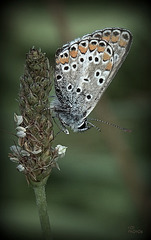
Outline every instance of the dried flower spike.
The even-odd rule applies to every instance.
[[[16,135],[18,138],[18,145],[14,145],[10,148],[11,152],[9,155],[11,161],[18,163],[17,169],[25,174],[29,182],[38,182],[42,180],[49,175],[53,167],[56,166],[57,167],[56,161],[59,156],[64,156],[66,147],[57,149],[52,148],[52,141],[54,137],[53,135],[51,114],[50,111],[49,94],[51,89],[50,68],[48,59],[45,54],[38,50],[33,47],[29,52],[26,57],[26,61],[25,65],[24,74],[20,79],[19,102],[20,111],[20,115],[14,114],[14,120],[16,124]]]

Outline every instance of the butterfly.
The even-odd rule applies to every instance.
[[[92,33],[76,39],[64,45],[56,51],[55,59],[56,61],[54,78],[56,97],[52,103],[51,106],[56,116],[60,121],[63,131],[67,134],[69,134],[67,127],[69,127],[75,132],[85,131],[92,127],[92,125],[87,119],[88,116],[92,111],[109,85],[125,59],[129,51],[132,41],[132,34],[128,30],[121,28],[107,28],[102,30],[98,30]]]

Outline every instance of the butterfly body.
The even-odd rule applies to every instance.
[[[84,36],[66,44],[60,49],[57,50],[56,55],[55,80],[55,89],[57,97],[52,104],[53,111],[55,112],[61,123],[66,133],[68,132],[66,128],[68,126],[75,132],[84,131],[90,128],[90,126],[87,121],[87,117],[94,108],[112,80],[128,53],[132,40],[132,34],[127,30],[119,28],[108,28],[103,30],[99,30]]]

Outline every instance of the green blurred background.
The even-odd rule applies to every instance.
[[[74,134],[66,135],[62,133],[58,135],[54,142],[54,146],[61,144],[68,147],[66,155],[60,162],[61,171],[54,169],[46,187],[50,219],[53,232],[54,240],[73,239],[125,240],[134,239],[145,239],[150,233],[150,209],[151,201],[150,183],[151,179],[150,175],[150,122],[151,118],[150,109],[150,79],[149,74],[151,41],[149,11],[150,6],[143,1],[136,2],[96,1],[27,1],[13,1],[4,4],[1,16],[3,27],[1,34],[1,104],[1,169],[1,218],[0,222],[2,231],[8,239],[42,239],[40,226],[33,191],[26,181],[24,175],[15,170],[15,165],[8,158],[9,147],[14,144],[14,132],[13,112],[19,113],[17,99],[19,87],[19,78],[23,74],[25,55],[33,45],[42,49],[47,55],[52,66],[54,66],[54,57],[56,49],[66,42],[105,27],[121,27],[129,29],[133,35],[133,43],[129,54],[114,80],[91,115],[93,117],[115,123],[121,126],[132,129],[132,133],[126,133],[107,125],[96,123],[101,129],[101,133],[93,129],[81,134]],[[128,233],[131,228],[136,233]]]

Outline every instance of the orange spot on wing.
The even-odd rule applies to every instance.
[[[68,57],[66,58],[65,56],[64,58],[60,58],[60,63],[63,64],[68,63],[69,59]]]
[[[74,58],[77,56],[78,52],[79,51],[73,50],[69,52],[70,56]]]
[[[125,47],[127,44],[127,42],[121,39],[119,43],[119,44],[121,47]]]
[[[111,41],[115,43],[116,42],[119,40],[119,36],[114,36],[114,34],[111,38]]]
[[[88,48],[87,47],[79,46],[79,49],[81,53],[86,53],[86,52]]]
[[[89,48],[91,52],[92,51],[96,49],[97,45],[89,44]]]
[[[106,47],[97,46],[98,52],[104,52],[105,48]]]
[[[70,62],[69,61],[69,57],[66,58],[66,63]]]
[[[111,61],[109,62],[108,63],[105,69],[105,70],[110,71],[112,69],[112,65],[113,65]]]
[[[104,52],[103,56],[103,60],[106,61],[110,59],[111,57],[108,53]]]
[[[108,42],[110,39],[110,35],[106,36],[103,36],[102,39]]]

